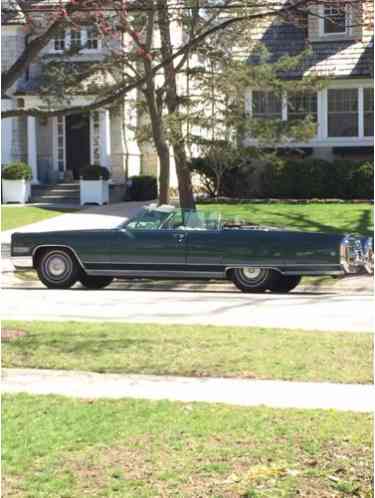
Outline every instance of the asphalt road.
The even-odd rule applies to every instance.
[[[25,285],[21,288],[2,288],[1,313],[3,319],[46,320],[92,320],[182,324],[199,324],[293,328],[309,330],[366,332],[373,332],[374,306],[373,296],[369,294],[342,294],[326,292],[320,293],[295,292],[287,295],[265,294],[244,294],[237,292],[216,290],[192,291],[185,288],[175,290],[133,289],[117,286],[98,291],[92,291],[76,288],[69,290],[49,290],[44,288]]]

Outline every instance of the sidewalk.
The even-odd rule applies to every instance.
[[[375,408],[375,393],[374,386],[368,385],[290,382],[282,381],[266,381],[219,378],[196,378],[164,376],[104,374],[70,371],[26,369],[2,369],[2,393],[27,393],[37,395],[46,395],[50,394],[89,399],[107,398],[111,399],[130,398],[192,402],[220,403],[243,406],[257,406],[262,405],[275,408],[326,409],[344,410],[358,412],[372,412]]]

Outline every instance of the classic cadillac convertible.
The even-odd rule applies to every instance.
[[[98,289],[107,286],[115,278],[229,279],[243,292],[288,292],[298,285],[302,276],[339,275],[362,271],[373,272],[373,242],[371,238],[349,235],[321,233],[311,233],[233,223],[223,223],[218,215],[210,215],[197,211],[185,211],[169,206],[150,206],[144,208],[132,219],[113,229],[58,231],[35,233],[13,233],[10,252],[16,269],[35,268],[41,281],[49,288],[69,288],[77,282],[90,289]]]

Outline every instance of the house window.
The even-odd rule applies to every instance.
[[[345,34],[347,31],[347,7],[344,5],[343,7],[333,6],[324,6],[324,34]]]
[[[282,101],[281,97],[276,94],[269,92],[257,91],[253,91],[253,117],[259,119],[282,119]]]
[[[328,137],[354,137],[358,136],[358,89],[328,89]]]
[[[54,50],[57,51],[64,51],[65,49],[65,31],[60,31],[54,39]]]
[[[311,116],[314,122],[317,122],[317,93],[306,93],[304,94],[288,95],[288,121],[300,121],[304,120],[307,116]]]
[[[59,173],[63,173],[65,169],[65,118],[62,116],[58,116],[56,119],[56,128],[57,148],[56,146],[57,154],[57,165]]]
[[[98,39],[98,33],[96,28],[95,27],[91,27],[87,29],[87,37],[86,48],[89,50],[97,50],[99,46]]]
[[[374,88],[364,88],[363,93],[364,91],[364,136],[370,137],[374,135]]]
[[[71,48],[80,48],[81,46],[81,30],[73,30],[71,31],[70,44]]]

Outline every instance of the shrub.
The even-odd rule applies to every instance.
[[[27,164],[22,162],[16,162],[5,165],[2,169],[2,178],[9,180],[21,180],[19,179],[32,180],[32,171],[31,167]]]
[[[127,196],[129,200],[138,201],[142,201],[153,200],[158,197],[157,180],[152,176],[142,175],[140,176],[136,176],[130,177],[128,181],[128,185]]]
[[[241,160],[241,166],[232,169],[224,173],[221,190],[218,195],[233,198],[253,198],[308,199],[315,198],[326,199],[330,198],[343,199],[372,199],[374,194],[373,189],[374,167],[372,162],[361,163],[357,161],[337,160],[330,162],[320,159],[311,157],[303,159],[280,159],[259,161],[254,155],[249,154]],[[215,185],[214,175],[206,158],[193,159],[190,168],[201,176],[203,190],[212,195],[215,190],[210,185]]]
[[[101,179],[105,180],[109,180],[110,176],[110,173],[108,169],[99,165],[95,164],[87,166],[81,170],[80,175],[84,180],[97,180]]]

